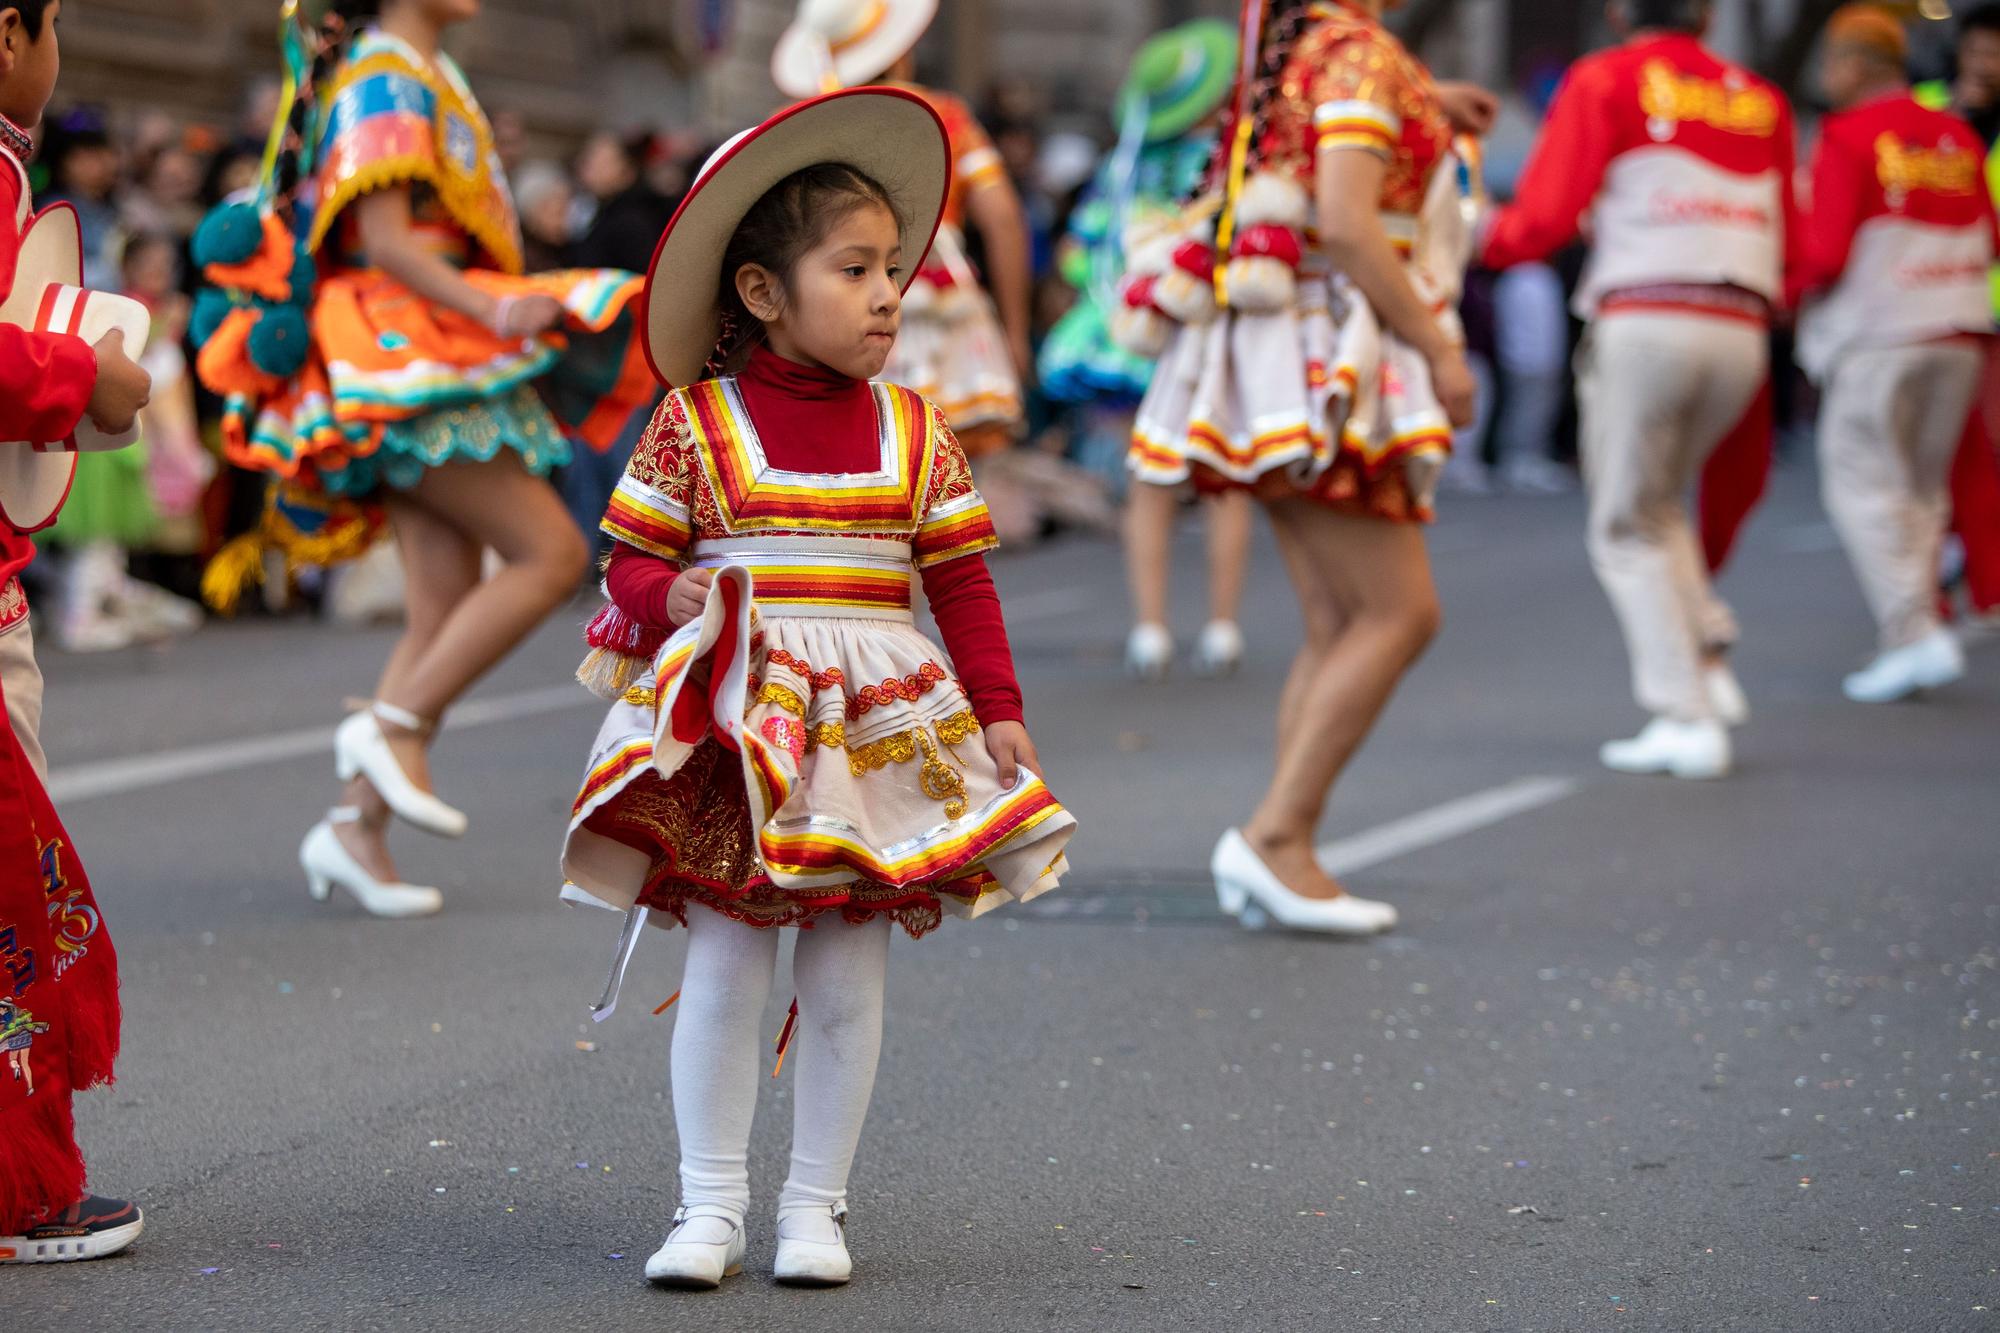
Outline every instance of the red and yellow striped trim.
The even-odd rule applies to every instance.
[[[670,500],[628,476],[620,481],[612,496],[600,526],[603,531],[614,538],[666,559],[679,559],[687,550],[692,537],[690,517],[685,506]]]
[[[987,506],[976,491],[933,507],[918,530],[914,543],[915,562],[918,569],[926,569],[956,558],[984,552],[999,546],[999,540]]]
[[[635,772],[650,766],[655,751],[651,738],[642,738],[630,742],[614,751],[588,774],[573,806],[572,816],[581,813],[601,796],[623,785]]]

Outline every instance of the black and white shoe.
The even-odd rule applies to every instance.
[[[138,1238],[143,1229],[143,1212],[137,1204],[95,1195],[87,1197],[18,1236],[0,1236],[0,1264],[22,1264],[68,1262],[103,1258],[122,1252]]]

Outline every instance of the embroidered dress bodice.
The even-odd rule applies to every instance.
[[[935,408],[907,389],[885,384],[864,386],[874,408],[874,460],[867,472],[820,472],[776,466],[735,377],[701,383],[671,395],[642,439],[609,507],[603,528],[621,541],[676,564],[716,567],[733,562],[753,569],[759,603],[793,614],[909,617],[911,573],[998,545],[986,508],[972,484],[970,469]]]
[[[1289,173],[1311,192],[1319,152],[1332,148],[1357,148],[1377,154],[1388,164],[1378,205],[1384,214],[1414,217],[1422,209],[1432,174],[1451,149],[1451,130],[1431,76],[1381,23],[1341,3],[1313,5],[1308,29],[1296,42],[1281,72],[1258,153],[1260,166]]]

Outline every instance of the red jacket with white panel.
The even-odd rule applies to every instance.
[[[1856,348],[1891,346],[1992,329],[1988,273],[1996,249],[1994,209],[1984,178],[1985,147],[1975,130],[1954,115],[1923,107],[1902,90],[1825,117],[1813,157],[1800,256],[1789,277],[1793,298],[1809,297],[1799,322],[1799,363],[1816,379],[1824,380],[1842,353]]]
[[[1783,270],[1795,221],[1792,180],[1795,157],[1793,117],[1785,99],[1772,85],[1712,53],[1690,34],[1649,34],[1579,60],[1569,71],[1549,110],[1546,126],[1515,191],[1515,202],[1498,212],[1484,248],[1483,263],[1496,269],[1541,259],[1569,244],[1587,224],[1593,249],[1574,301],[1579,316],[1595,316],[1609,294],[1637,293],[1644,305],[1673,304],[1672,288],[1739,288],[1774,306],[1783,299]]]

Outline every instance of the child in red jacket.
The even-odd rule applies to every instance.
[[[0,1259],[0,1264],[100,1258],[127,1248],[143,1228],[138,1206],[85,1193],[83,1161],[74,1140],[70,1092],[109,1081],[117,1049],[119,1020],[115,955],[81,865],[45,793],[37,731],[41,693],[18,575],[33,554],[26,527],[8,515],[10,494],[0,486],[0,686],[10,725],[0,729],[0,1001]],[[110,433],[128,429],[149,395],[150,381],[113,334],[93,347],[79,339],[0,325],[0,442],[66,439],[85,416]],[[55,24],[63,0],[13,0],[0,6],[0,301],[12,292],[23,226],[28,216],[26,160],[33,147],[27,131],[39,122],[60,66]],[[54,521],[51,513],[32,517],[33,528]],[[24,443],[0,443],[0,449],[27,449]]]

